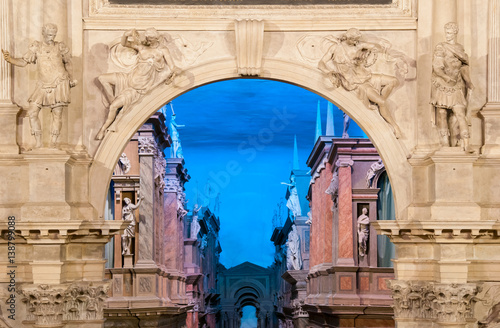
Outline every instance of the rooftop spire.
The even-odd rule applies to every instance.
[[[300,168],[298,156],[298,152],[297,141],[296,135],[294,135],[294,145],[293,162],[293,170],[299,170]]]
[[[326,136],[333,136],[335,135],[334,126],[333,107],[333,104],[330,102],[328,102],[327,111],[326,133]]]
[[[321,120],[320,106],[320,102],[318,99],[317,111],[316,128],[316,133],[314,143],[316,143],[316,142],[321,135],[322,135]]]

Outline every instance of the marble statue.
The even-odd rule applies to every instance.
[[[305,223],[305,224],[312,225],[312,214],[310,210],[307,214],[308,219],[307,220]]]
[[[336,87],[342,86],[345,90],[355,92],[358,98],[364,103],[367,108],[374,110],[378,109],[380,114],[391,126],[397,139],[401,137],[401,131],[393,117],[386,101],[396,86],[400,85],[398,79],[394,76],[384,74],[372,73],[369,68],[377,61],[378,53],[386,50],[388,44],[378,44],[361,41],[362,36],[358,29],[352,28],[344,33],[329,49],[319,62],[318,68],[328,76],[332,84]]]
[[[280,183],[288,186],[289,192],[289,196],[287,200],[286,206],[292,213],[295,218],[301,215],[301,210],[300,203],[297,190],[296,187],[296,180],[295,175],[291,175],[289,184],[284,182]]]
[[[185,208],[186,201],[185,198],[185,194],[182,192],[178,192],[177,195],[177,214],[179,219],[181,220],[185,217],[188,212]]]
[[[367,207],[362,209],[362,214],[358,217],[357,221],[358,233],[358,251],[360,256],[362,257],[366,256],[367,252],[368,243],[369,235],[370,220],[368,216],[367,217],[368,211]]]
[[[161,83],[170,84],[178,73],[179,70],[174,63],[164,37],[154,28],[148,28],[144,33],[143,40],[135,29],[129,30],[124,33],[121,39],[121,46],[130,48],[134,50],[136,54],[136,63],[128,73],[121,72],[101,74],[98,79],[103,88],[105,96],[109,102],[109,110],[107,118],[105,122],[94,139],[99,140],[103,139],[106,132],[115,130],[112,125],[117,115],[119,110],[126,110],[143,96]]]
[[[131,167],[131,163],[130,161],[125,153],[122,153],[120,157],[113,173],[115,175],[124,175],[130,172]]]
[[[200,210],[202,207],[197,204],[195,204],[193,208],[193,212],[191,225],[191,229],[190,238],[195,239],[196,239],[201,227],[200,226],[198,219],[198,214]]]
[[[58,148],[58,139],[62,126],[62,118],[63,108],[67,106],[71,101],[70,88],[75,87],[78,82],[72,78],[72,64],[70,50],[63,42],[54,41],[57,31],[57,25],[49,23],[42,27],[43,42],[35,41],[29,46],[28,52],[21,58],[13,58],[8,51],[2,50],[4,59],[11,64],[17,66],[24,67],[28,64],[37,64],[38,80],[34,91],[28,100],[29,104],[28,113],[31,131],[35,139],[35,144],[34,148],[42,148],[42,126],[39,117],[39,113],[42,107],[50,107],[52,119],[51,122],[51,129],[50,148]]]
[[[338,197],[339,181],[338,171],[335,171],[332,176],[332,178],[329,186],[325,191],[326,194],[330,194],[332,199],[333,205],[331,210],[333,211],[336,209],[338,201]]]
[[[301,248],[300,245],[300,238],[295,225],[292,225],[292,230],[288,233],[287,248],[287,270],[301,270],[302,268]]]
[[[172,143],[170,149],[170,157],[173,158],[183,158],[182,146],[181,145],[179,134],[177,130],[177,128],[181,128],[186,126],[175,123],[176,116],[174,113],[171,117],[169,125],[169,131],[172,141]]]
[[[380,171],[385,168],[385,167],[381,159],[379,159],[379,160],[371,165],[367,172],[366,177],[366,188],[371,188],[373,184],[373,180],[377,173]]]
[[[343,113],[343,129],[342,138],[349,138],[348,130],[350,123],[350,117],[345,113]]]
[[[135,235],[135,231],[136,221],[134,213],[134,210],[138,208],[144,196],[140,196],[137,204],[133,204],[129,198],[124,198],[124,202],[125,204],[122,208],[122,220],[129,222],[129,226],[125,229],[124,234],[120,237],[122,237],[122,255],[132,255],[130,252],[130,248],[132,239]]]
[[[431,103],[434,107],[435,111],[436,124],[439,132],[440,140],[440,144],[443,146],[457,147],[459,140],[464,151],[470,151],[469,146],[470,133],[469,132],[469,124],[467,114],[467,107],[474,87],[469,74],[469,60],[463,46],[457,43],[458,25],[453,22],[445,24],[445,33],[446,41],[438,44],[435,48],[434,52],[431,89]]]

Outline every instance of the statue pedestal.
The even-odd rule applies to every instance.
[[[123,268],[132,268],[133,266],[133,254],[129,254],[131,255],[124,255],[124,261]]]

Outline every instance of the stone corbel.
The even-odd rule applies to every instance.
[[[245,76],[259,76],[261,72],[262,59],[264,39],[264,21],[260,20],[247,19],[245,20],[239,20],[235,21],[236,47],[236,54],[238,74]]]

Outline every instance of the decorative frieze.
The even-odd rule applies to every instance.
[[[396,319],[430,319],[448,323],[460,323],[465,321],[474,317],[474,305],[477,300],[475,297],[479,290],[476,284],[442,284],[426,281],[411,281],[389,280],[388,285],[392,291],[392,295],[394,302],[393,308]]]

